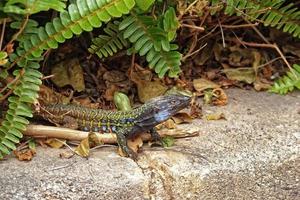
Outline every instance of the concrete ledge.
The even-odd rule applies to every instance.
[[[233,89],[227,91],[230,99],[227,107],[203,107],[204,113],[217,112],[223,112],[228,120],[209,121],[195,120],[193,124],[182,125],[182,128],[198,128],[200,133],[198,137],[188,138],[177,140],[175,146],[167,149],[145,147],[137,163],[129,159],[119,157],[116,153],[116,147],[107,147],[95,150],[89,159],[74,157],[70,159],[60,159],[59,155],[63,150],[38,148],[37,156],[30,162],[21,162],[12,157],[0,162],[0,199],[121,199],[278,199],[300,199],[300,150],[299,146],[300,132],[300,92],[285,96]]]

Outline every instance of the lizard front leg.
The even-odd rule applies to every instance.
[[[155,127],[153,129],[152,127],[149,131],[151,135],[151,137],[154,142],[159,142],[162,146],[163,142],[161,136],[159,135]]]
[[[128,147],[127,142],[126,134],[127,135],[129,134],[129,130],[125,129],[120,129],[116,131],[117,141],[119,146],[125,155],[133,159],[134,160],[138,159],[137,158],[137,153],[135,153],[132,149]]]

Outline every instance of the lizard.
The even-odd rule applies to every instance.
[[[179,111],[187,107],[191,101],[191,97],[180,94],[170,94],[168,95],[156,97],[148,101],[144,104],[136,108],[129,111],[114,111],[88,108],[83,106],[75,105],[53,104],[43,106],[40,110],[35,112],[35,115],[39,116],[57,125],[75,129],[79,129],[84,131],[99,132],[112,132],[116,134],[117,138],[117,142],[119,146],[126,155],[136,160],[137,155],[127,144],[127,139],[131,139],[141,133],[148,131],[150,132],[152,140],[161,141],[160,135],[156,131],[155,126],[169,119]]]

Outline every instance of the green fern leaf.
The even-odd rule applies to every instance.
[[[283,77],[276,81],[270,90],[272,92],[281,94],[285,94],[294,90],[295,88],[300,89],[300,65],[294,64],[293,67],[292,71],[287,72],[287,74],[283,76]]]
[[[123,36],[130,41],[133,45],[134,51],[138,52],[140,56],[146,56],[146,59],[149,63],[149,67],[153,69],[158,75],[161,79],[167,72],[170,77],[177,77],[180,70],[180,65],[181,55],[177,50],[176,52],[177,47],[176,45],[172,45],[169,43],[168,32],[158,26],[158,21],[155,21],[152,17],[148,16],[140,16],[133,14],[125,18],[119,25],[119,29],[124,32]],[[166,29],[173,26],[166,21]]]
[[[175,9],[172,7],[171,7],[165,12],[163,20],[163,25],[164,29],[168,34],[168,40],[171,41],[176,38],[176,32],[180,25],[178,20],[176,16]]]
[[[156,27],[157,23],[152,17],[148,16],[140,16],[133,14],[132,15],[127,17],[121,22],[119,26],[119,30],[124,30],[124,38],[129,40],[130,42],[134,44],[134,47],[137,52],[142,52],[141,56],[145,55],[146,49],[150,48],[149,47],[149,43],[151,43],[154,47],[156,51],[161,51],[159,50],[163,49],[167,52],[170,48],[169,45],[164,45],[169,43],[168,40],[166,32],[162,29],[158,27]]]
[[[4,119],[1,124],[0,131],[0,157],[9,153],[10,151],[15,149],[15,144],[18,143],[20,138],[22,138],[22,134],[21,131],[24,131],[29,122],[25,117],[32,117],[32,112],[30,107],[27,103],[32,103],[36,100],[37,96],[37,92],[41,83],[42,74],[30,66],[36,67],[32,62],[28,62],[27,70],[21,72],[20,70],[15,70],[13,74],[18,74],[22,73],[22,77],[21,77],[18,85],[14,91],[15,96],[8,97],[9,108]],[[31,87],[26,83],[30,83]]]
[[[40,57],[42,52],[47,49],[51,48],[53,49],[57,48],[59,43],[63,43],[67,39],[80,34],[84,31],[90,31],[94,28],[97,28],[101,26],[103,22],[108,22],[111,18],[115,17],[119,17],[125,14],[129,13],[130,9],[135,5],[135,0],[113,0],[109,1],[103,0],[94,1],[88,0],[78,0],[73,4],[69,4],[68,11],[63,11],[60,13],[60,17],[53,19],[53,21],[47,23],[45,27],[38,28],[37,34],[31,35],[30,40],[25,43],[24,47],[26,51],[22,52],[18,52],[19,58],[16,60],[27,58],[29,54],[35,57]]]
[[[157,51],[153,48],[147,53],[146,58],[146,59],[149,63],[149,67],[155,70],[155,71],[159,76],[161,78],[164,76],[167,71],[169,71],[168,76],[171,77],[177,77],[178,75],[181,71],[180,66],[181,62],[181,55],[178,51],[174,51],[178,48],[177,47],[176,45],[171,45],[172,50],[168,52],[164,51]]]
[[[146,11],[150,8],[150,6],[156,1],[154,0],[136,0],[137,5],[141,10]]]
[[[90,53],[94,54],[96,53],[100,59],[101,58],[111,56],[119,50],[120,50],[124,47],[125,47],[129,46],[127,40],[123,38],[123,31],[119,31],[118,26],[119,28],[119,23],[118,21],[114,21],[114,23],[108,23],[108,24],[105,29],[104,27],[104,33],[105,31],[106,35],[100,35],[92,40],[92,44],[89,49],[88,49]]]
[[[25,15],[26,14],[33,14],[37,13],[41,11],[46,11],[50,9],[53,9],[59,11],[64,11],[62,10],[66,7],[65,6],[64,0],[9,0],[5,5],[3,9],[5,13],[12,13]]]
[[[225,13],[229,15],[237,14],[238,15],[245,15],[248,19],[253,21],[257,19],[264,22],[264,25],[267,26],[275,27],[291,34],[295,37],[300,38],[300,12],[299,8],[292,3],[286,4],[286,1],[282,0],[270,0],[266,1],[252,0],[227,0],[226,4]]]

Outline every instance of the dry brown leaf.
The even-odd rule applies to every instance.
[[[215,56],[216,61],[220,62],[221,61],[223,57],[222,50],[224,49],[222,45],[218,43],[215,43],[214,47],[213,48],[214,58]]]
[[[205,91],[204,92],[204,97],[203,98],[204,104],[211,104],[213,98],[213,94],[212,90],[207,90]]]
[[[172,119],[169,119],[163,123],[163,126],[169,129],[173,129],[176,128],[176,124],[175,123]]]
[[[215,114],[210,114],[206,115],[206,119],[209,120],[215,120],[226,119],[224,113],[213,113]]]
[[[193,119],[197,118],[201,118],[203,114],[202,113],[202,106],[197,102],[195,98],[193,98],[191,102],[190,111],[190,115]]]
[[[148,100],[158,96],[162,95],[166,92],[168,88],[162,83],[159,81],[142,81],[144,82],[140,82],[137,84],[139,100],[143,103],[144,103]]]
[[[40,146],[44,148],[48,147],[47,144],[45,144],[46,139],[44,138],[37,138],[39,139],[35,139],[35,140]]]
[[[210,59],[211,59],[213,52],[211,49],[213,48],[214,42],[211,40],[209,40],[207,44],[202,50],[203,51],[201,51],[199,56],[195,57],[194,62],[198,65],[202,66],[203,65]]]
[[[139,149],[143,146],[143,141],[141,137],[139,136],[137,137],[132,140],[131,139],[127,141],[128,145],[128,147],[129,147],[136,153],[137,153]]]
[[[6,51],[9,55],[10,54],[14,52],[14,43],[10,43],[6,45]]]
[[[139,100],[143,103],[157,96],[163,95],[167,90],[168,89],[164,84],[159,81],[145,81],[142,83],[137,85],[138,91]]]
[[[122,72],[117,70],[113,70],[109,71],[106,71],[103,75],[103,80],[108,81],[112,83],[114,83],[121,82],[127,79],[126,75]]]
[[[268,90],[271,86],[272,85],[268,83],[264,83],[260,80],[258,79],[254,82],[254,86],[255,90],[260,91],[264,90]]]
[[[115,84],[111,84],[107,89],[105,92],[104,98],[108,101],[112,101],[114,96],[114,94],[117,90],[118,92],[118,88]]]
[[[139,136],[135,138],[131,140],[132,139],[128,140],[127,139],[127,144],[130,149],[132,149],[133,152],[137,153],[140,148],[142,147],[143,143],[143,141],[141,137]],[[126,157],[125,153],[124,153],[120,147],[119,146],[118,151],[119,155],[123,157]]]
[[[8,61],[8,59],[3,59],[1,60],[0,58],[0,66],[1,66],[5,65]]]
[[[102,134],[99,133],[93,132],[90,133],[88,134],[90,135],[88,135],[90,147],[92,147],[104,144],[104,142],[99,138],[102,138],[98,136]]]
[[[70,151],[65,151],[59,154],[60,158],[63,158],[68,159],[74,156],[76,154],[74,152]]]
[[[18,160],[23,161],[28,161],[32,160],[32,159],[36,152],[34,150],[30,149],[25,149],[27,150],[17,151],[18,150],[13,151],[14,155],[16,156]]]
[[[225,73],[228,79],[233,80],[245,82],[249,84],[253,83],[255,81],[256,77],[255,72],[253,68],[249,68],[245,67],[247,68],[234,68],[224,69],[224,73]]]
[[[80,143],[76,148],[74,151],[76,154],[82,157],[88,157],[90,152],[89,138],[88,137],[86,138],[80,142]]]
[[[90,105],[92,103],[91,100],[87,97],[83,98],[77,98],[76,101],[77,102],[81,105],[86,106]]]
[[[254,60],[252,64],[252,69],[253,67],[256,76],[257,76],[259,68],[261,61],[261,55],[258,51],[254,50],[250,53],[252,53],[253,57]]]
[[[167,91],[168,88],[163,83],[158,80],[151,81],[152,77],[152,72],[148,70],[146,70],[141,67],[137,65],[135,65],[134,69],[130,71],[129,76],[130,80],[131,80],[137,85],[139,100],[143,103],[150,99],[163,94]]]
[[[228,102],[228,98],[224,90],[220,88],[217,88],[212,91],[213,95],[212,102],[213,104],[219,106],[223,106],[227,104]]]
[[[40,103],[44,105],[51,104],[58,104],[56,103],[68,104],[70,102],[70,98],[72,97],[67,97],[58,93],[47,87],[43,85],[41,85],[39,93],[39,97],[38,99]]]
[[[64,146],[66,142],[66,140],[59,140],[55,138],[50,138],[48,139],[44,142],[44,143],[50,146],[50,147],[58,149]]]
[[[60,63],[59,63],[53,67],[51,73],[55,76],[50,79],[59,87],[63,87],[67,85],[71,85],[76,91],[80,92],[84,90],[85,88],[84,78],[83,75],[83,71],[78,59],[76,58],[72,58],[74,59],[67,60]]]
[[[184,112],[182,112],[175,114],[172,118],[175,122],[176,124],[187,123],[191,123],[193,119],[188,113]]]
[[[287,54],[292,54],[298,57],[300,57],[300,43],[298,43],[300,42],[296,43],[292,45],[286,44],[282,46],[283,52]]]
[[[193,81],[193,85],[196,91],[201,92],[207,89],[213,89],[221,87],[217,84],[211,81],[206,79],[201,78],[199,79],[194,79]]]
[[[233,47],[229,47],[230,51],[233,51],[229,54],[228,59],[228,64],[232,67],[237,67],[250,66],[251,63],[253,63],[253,59],[254,59],[252,54],[253,50],[251,49],[241,49],[240,47],[236,46],[231,46]]]

